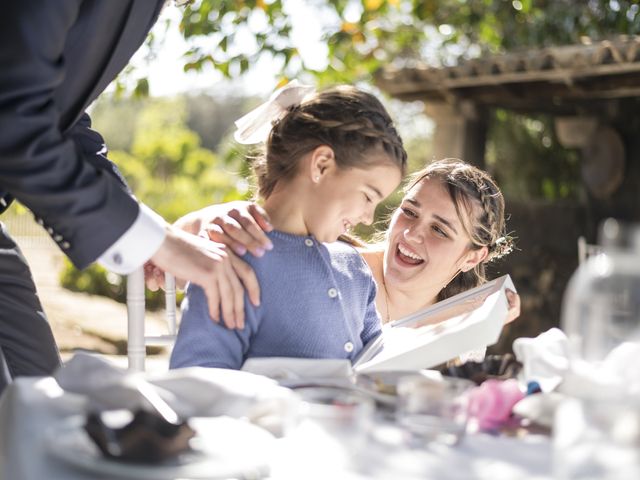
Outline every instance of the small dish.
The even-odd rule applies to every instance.
[[[269,459],[275,438],[265,430],[247,422],[229,417],[210,417],[190,418],[189,423],[196,433],[191,442],[191,449],[168,461],[158,464],[128,463],[111,459],[103,455],[84,429],[85,415],[77,415],[68,418],[52,426],[45,434],[45,444],[50,455],[74,467],[88,472],[106,475],[112,478],[125,478],[133,480],[169,480],[177,478],[203,479],[250,478],[262,478],[268,475],[270,470]]]

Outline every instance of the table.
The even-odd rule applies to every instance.
[[[271,465],[272,480],[322,478],[362,480],[367,479],[433,479],[551,480],[551,443],[549,437],[533,435],[521,439],[483,434],[471,434],[457,447],[435,446],[419,450],[403,448],[391,449],[374,441],[368,442],[361,470],[357,472],[341,469],[340,462],[329,461],[322,453],[327,451],[309,447],[311,440],[305,437],[304,432],[277,440]],[[106,476],[85,473],[50,456],[46,450],[45,433],[48,427],[60,420],[83,411],[85,403],[81,397],[64,392],[52,377],[17,379],[5,392],[0,402],[0,479],[19,480],[107,480]]]

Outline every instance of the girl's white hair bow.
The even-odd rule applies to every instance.
[[[235,123],[237,129],[234,135],[235,140],[242,144],[253,144],[265,142],[268,137],[274,122],[281,118],[286,112],[289,107],[300,104],[306,96],[315,91],[314,87],[300,84],[297,80],[293,80],[275,91],[271,96],[268,101],[256,108],[239,119]]]

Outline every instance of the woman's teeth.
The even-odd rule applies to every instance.
[[[411,252],[404,248],[399,244],[397,249],[401,259],[405,262],[415,265],[422,263],[424,260],[420,257],[412,252]]]

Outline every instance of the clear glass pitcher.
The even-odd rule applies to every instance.
[[[626,225],[609,219],[603,223],[600,233],[601,253],[588,258],[578,268],[570,280],[563,301],[562,327],[569,340],[570,367],[560,387],[565,398],[556,412],[553,432],[554,458],[553,462],[554,478],[561,480],[640,480],[640,240],[640,225]]]
[[[602,253],[590,257],[580,265],[570,280],[563,299],[562,326],[570,341],[570,353],[574,359],[578,359],[597,364],[601,362],[617,347],[626,342],[640,342],[640,225],[623,224],[613,219],[607,219],[602,225],[600,231],[600,243],[602,247]]]

